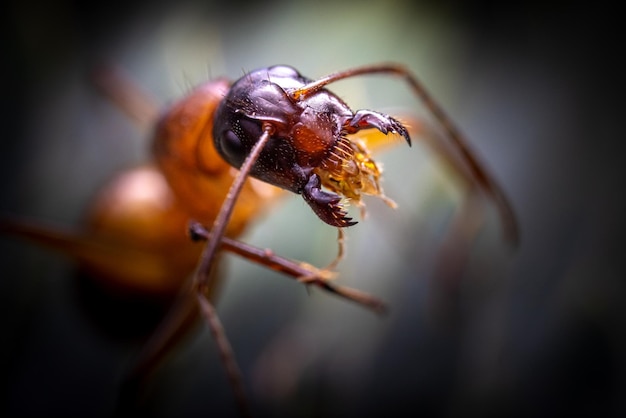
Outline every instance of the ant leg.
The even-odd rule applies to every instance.
[[[475,188],[470,187],[462,198],[461,202],[453,216],[447,231],[443,238],[440,251],[435,263],[434,275],[437,280],[432,281],[436,286],[435,293],[439,292],[442,296],[449,297],[457,293],[462,275],[462,269],[466,266],[470,255],[471,243],[476,237],[485,220],[481,198],[476,192]]]
[[[246,417],[251,416],[244,391],[240,369],[234,356],[234,352],[226,335],[224,329],[213,305],[203,293],[197,292],[197,298],[201,312],[209,326],[211,333],[217,344],[219,353],[230,380],[241,416]]]
[[[342,228],[337,228],[338,234],[337,238],[338,248],[338,252],[335,258],[325,267],[323,271],[329,271],[335,269],[339,262],[344,258],[345,254],[345,234]],[[317,284],[319,283],[319,278],[313,273],[307,273],[307,274],[300,276],[297,280],[303,283],[308,284],[312,283]]]
[[[177,297],[169,311],[145,344],[143,344],[139,354],[132,364],[131,368],[125,375],[121,383],[121,388],[115,416],[129,416],[136,415],[142,399],[142,389],[153,376],[158,367],[189,332],[197,322],[198,314],[198,306],[193,300],[192,295],[187,287]]]
[[[209,274],[219,246],[223,238],[226,227],[234,209],[235,203],[252,168],[259,156],[263,148],[270,138],[272,126],[266,125],[261,136],[244,161],[228,192],[220,210],[215,220],[211,229],[211,233],[202,255],[196,276],[195,285],[201,292],[208,283],[210,279]]]
[[[482,190],[488,194],[495,203],[500,213],[505,238],[515,245],[519,243],[519,232],[516,217],[509,201],[499,185],[485,167],[481,164],[465,138],[455,126],[451,120],[418,79],[406,67],[395,64],[377,64],[340,71],[321,78],[291,92],[291,96],[296,99],[315,93],[330,83],[355,76],[373,74],[381,74],[394,75],[404,79],[416,95],[424,104],[437,121],[470,170],[471,174],[480,185]]]
[[[158,100],[147,92],[139,87],[136,82],[119,67],[107,64],[101,64],[95,68],[92,74],[92,79],[99,90],[143,128],[147,130],[152,127],[154,123],[158,118],[160,108],[160,104]]]
[[[195,277],[194,284],[201,312],[205,318],[216,341],[241,414],[249,417],[248,403],[245,396],[240,370],[220,321],[213,306],[207,297],[207,292],[211,284],[211,272],[217,253],[218,248],[224,236],[225,229],[232,214],[236,200],[242,189],[245,181],[252,168],[271,135],[272,127],[267,123],[263,128],[263,133],[244,161],[228,192],[211,230],[211,234],[203,251]]]
[[[337,255],[333,261],[327,265],[325,269],[331,270],[335,269],[339,262],[344,258],[346,245],[345,244],[345,234],[342,228],[337,229],[338,233],[337,240],[338,247],[338,251]]]

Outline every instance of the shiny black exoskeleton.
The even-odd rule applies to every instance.
[[[248,73],[234,83],[220,104],[215,114],[213,135],[216,148],[223,158],[234,167],[239,168],[265,128],[270,125],[272,134],[250,174],[258,179],[302,195],[321,220],[333,226],[343,227],[355,224],[346,214],[340,203],[342,195],[321,190],[322,180],[316,171],[320,166],[329,167],[333,164],[337,165],[337,146],[346,135],[355,133],[362,129],[375,128],[384,133],[393,132],[400,134],[410,143],[408,132],[402,124],[391,117],[369,110],[352,111],[340,98],[324,88],[307,88],[314,82],[299,74],[294,68],[287,66],[273,66]],[[344,160],[339,164],[350,164]],[[347,147],[342,146],[344,154]]]

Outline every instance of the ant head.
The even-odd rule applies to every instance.
[[[304,77],[290,66],[275,66],[257,70],[245,75],[233,84],[219,105],[214,118],[213,137],[216,149],[226,161],[238,169],[264,132],[269,132],[271,136],[248,174],[271,184],[301,194],[321,220],[331,225],[339,227],[349,226],[356,223],[346,216],[342,199],[349,199],[362,207],[360,199],[362,193],[384,197],[378,183],[380,170],[370,158],[366,148],[348,139],[346,135],[355,134],[362,129],[377,129],[384,133],[397,132],[410,141],[406,129],[395,119],[374,111],[360,110],[355,113],[339,97],[322,87],[328,83],[327,79],[313,81]],[[322,187],[332,192],[322,191]]]
[[[242,163],[267,126],[271,128],[272,136],[250,174],[264,181],[297,193],[301,193],[311,173],[332,150],[342,134],[342,127],[353,114],[349,107],[329,91],[323,89],[308,96],[295,98],[291,93],[312,82],[288,66],[273,66],[248,73],[234,83],[222,101],[215,115],[213,134],[216,148],[225,160],[235,167],[240,167]]]

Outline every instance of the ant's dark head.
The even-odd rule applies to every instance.
[[[241,165],[253,146],[260,137],[264,126],[268,124],[272,127],[272,137],[252,171],[251,175],[267,182],[297,193],[301,192],[311,172],[329,153],[341,134],[341,127],[346,119],[352,117],[352,113],[348,106],[327,90],[321,90],[309,96],[294,98],[292,93],[311,82],[290,66],[273,66],[248,73],[234,83],[222,101],[216,113],[214,121],[214,139],[217,150],[227,162],[236,167]]]
[[[238,169],[266,129],[270,132],[271,136],[249,174],[266,182],[302,195],[320,219],[331,225],[341,227],[354,224],[343,209],[343,199],[350,199],[359,205],[361,193],[383,196],[377,181],[381,171],[370,158],[367,150],[346,137],[363,129],[377,129],[384,133],[391,132],[401,133],[408,140],[406,129],[395,119],[374,111],[360,110],[355,113],[340,99],[330,91],[301,75],[290,66],[274,66],[257,70],[245,75],[234,83],[221,102],[215,114],[213,130],[215,147],[222,157]],[[335,192],[329,193],[321,188]]]

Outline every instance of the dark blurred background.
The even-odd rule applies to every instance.
[[[218,308],[241,365],[255,416],[313,417],[388,416],[403,410],[417,416],[622,416],[626,411],[626,311],[622,302],[626,286],[621,268],[624,229],[623,165],[622,96],[617,13],[598,4],[591,8],[553,3],[426,1],[219,1],[141,2],[12,2],[3,7],[3,79],[0,211],[76,226],[90,197],[115,171],[148,159],[148,138],[94,89],[88,74],[101,61],[117,63],[163,101],[171,101],[202,80],[221,75],[237,78],[246,70],[280,63],[291,64],[313,79],[339,69],[381,61],[399,61],[415,71],[456,121],[512,200],[521,225],[521,245],[515,250],[503,243],[494,209],[485,205],[484,224],[469,244],[460,243],[462,259],[446,267],[447,232],[464,195],[461,185],[421,142],[408,151],[401,146],[382,154],[387,194],[400,204],[396,212],[372,200],[368,219],[348,231],[348,253],[340,269],[340,282],[380,295],[391,305],[391,313],[382,319],[359,307],[232,258]],[[149,302],[102,302],[96,289],[77,279],[72,260],[13,237],[1,236],[0,245],[3,347],[1,416],[112,416],[116,409],[121,379],[159,316],[159,308]],[[150,416],[236,416],[232,395],[209,332],[198,330],[159,372],[147,390],[143,412]],[[335,232],[318,221],[299,199],[293,196],[249,232],[245,240],[321,266],[333,258]],[[332,86],[353,108],[400,109],[427,117],[414,97],[397,81],[363,77]]]

